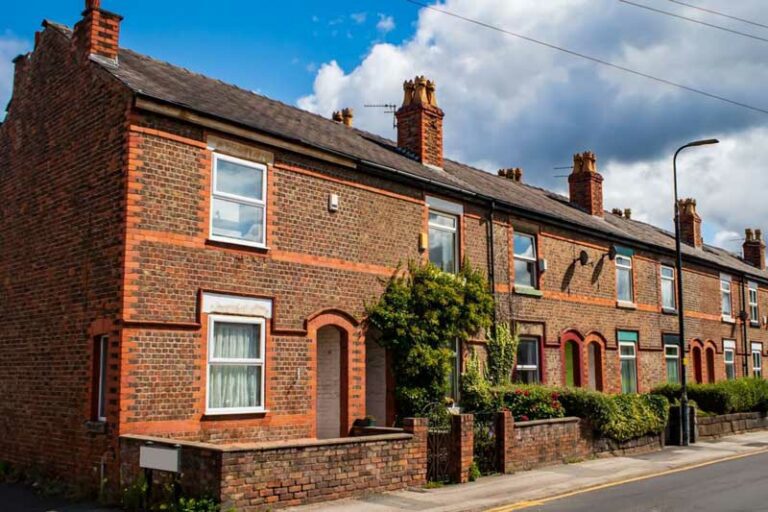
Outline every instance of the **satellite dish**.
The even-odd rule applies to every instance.
[[[612,244],[609,249],[608,255],[609,255],[610,260],[614,260],[617,254],[617,250],[615,245],[613,244]]]
[[[581,250],[578,260],[583,267],[589,263],[589,257],[588,253],[584,250]]]

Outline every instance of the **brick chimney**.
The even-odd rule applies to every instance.
[[[404,99],[401,108],[396,112],[397,124],[397,143],[399,148],[413,154],[422,164],[443,168],[443,123],[444,113],[437,105],[435,83],[422,76],[418,76],[413,80],[404,81]]]
[[[98,56],[112,60],[116,62],[118,57],[120,23],[123,18],[119,15],[101,9],[101,0],[85,0],[86,7],[82,14],[83,18],[74,26],[74,44],[80,54],[86,59],[92,55]]]
[[[749,228],[745,230],[746,237],[743,246],[743,255],[744,261],[761,270],[766,270],[766,245],[762,238],[762,233],[761,229],[757,229],[753,230]]]
[[[523,168],[508,168],[504,169],[498,169],[498,176],[506,178],[519,183],[522,182],[523,174]]]
[[[603,191],[602,187],[603,179],[602,175],[597,172],[596,165],[596,157],[594,153],[590,151],[574,155],[573,159],[574,163],[572,172],[568,178],[570,195],[570,202],[593,216],[603,217],[604,213],[603,206]]]
[[[351,127],[353,126],[354,112],[352,108],[345,108],[341,111],[342,121],[345,126]]]
[[[679,201],[679,206],[681,241],[696,248],[700,248],[703,244],[703,240],[701,232],[701,224],[702,220],[696,210],[696,199],[687,198]]]

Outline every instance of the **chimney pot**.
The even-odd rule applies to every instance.
[[[354,112],[352,108],[345,108],[341,111],[342,121],[345,126],[352,127],[353,125]]]
[[[698,213],[696,208],[697,204],[695,199],[689,198],[679,200],[678,207],[678,211],[680,219],[680,234],[682,242],[697,248],[703,247],[703,241],[701,229],[701,224],[702,220]]]
[[[746,237],[743,246],[743,257],[745,262],[761,270],[766,270],[766,256],[765,251],[766,245],[762,239],[762,229],[757,229],[753,230],[748,227],[745,231]]]
[[[627,219],[631,219],[632,214],[632,210],[628,208],[624,209],[624,217]]]
[[[498,176],[506,178],[516,182],[522,182],[523,172],[523,168],[506,168],[504,169],[499,169],[497,172]]]
[[[611,213],[619,217],[623,217],[623,211],[619,208],[613,208]]]
[[[602,187],[603,179],[602,175],[597,172],[596,157],[593,152],[588,151],[579,154],[575,154],[573,158],[574,163],[572,172],[568,179],[569,183],[570,202],[593,216],[603,217],[604,213],[603,206],[603,191]]]
[[[406,152],[414,155],[422,164],[443,168],[443,124],[444,112],[437,106],[436,91],[436,84],[423,76],[417,76],[412,80],[405,81],[403,85],[404,96],[402,105],[396,113],[398,147]]]
[[[343,122],[343,117],[341,111],[334,111],[332,114],[331,119],[336,122],[341,123]]]

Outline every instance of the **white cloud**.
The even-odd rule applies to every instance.
[[[353,13],[349,16],[354,22],[358,24],[364,24],[367,18],[367,13],[365,12],[360,12],[358,13]]]
[[[715,148],[693,150],[681,156],[681,196],[697,197],[708,241],[727,242],[726,232],[742,233],[745,226],[759,227],[768,216],[768,202],[759,196],[768,185],[768,174],[761,169],[768,158],[768,133],[764,116],[608,68],[422,8],[412,37],[399,45],[375,43],[356,68],[345,70],[333,61],[319,67],[311,93],[297,101],[301,107],[325,115],[345,105],[356,108],[356,126],[393,138],[392,119],[379,110],[361,108],[366,103],[401,103],[403,80],[421,73],[436,81],[438,102],[445,111],[445,149],[447,156],[493,170],[500,167],[523,166],[526,181],[555,190],[566,188],[555,167],[569,164],[572,153],[589,149],[597,153],[605,181],[606,207],[632,207],[636,217],[671,228],[670,155],[678,145],[696,138],[718,136],[724,142]],[[485,0],[444,0],[440,8],[655,75],[766,108],[764,85],[768,80],[768,64],[763,43],[632,8],[611,0]],[[759,19],[764,7],[762,0],[741,0],[738,16]],[[691,15],[690,9],[677,6],[681,14]]]
[[[8,32],[0,36],[0,119],[5,118],[5,107],[10,99],[13,88],[14,66],[12,61],[17,55],[25,53],[28,49],[28,45],[26,41],[17,38]]]
[[[379,19],[377,23],[376,27],[382,34],[386,34],[394,30],[395,26],[395,22],[393,17],[380,13],[378,13]]]

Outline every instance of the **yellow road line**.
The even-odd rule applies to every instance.
[[[578,495],[636,482],[682,472],[696,469],[720,463],[762,454],[768,453],[768,448],[717,459],[666,470],[655,473],[632,477],[617,481],[590,486],[537,500],[527,500],[486,510],[486,512],[511,512],[545,504],[554,501]]]

